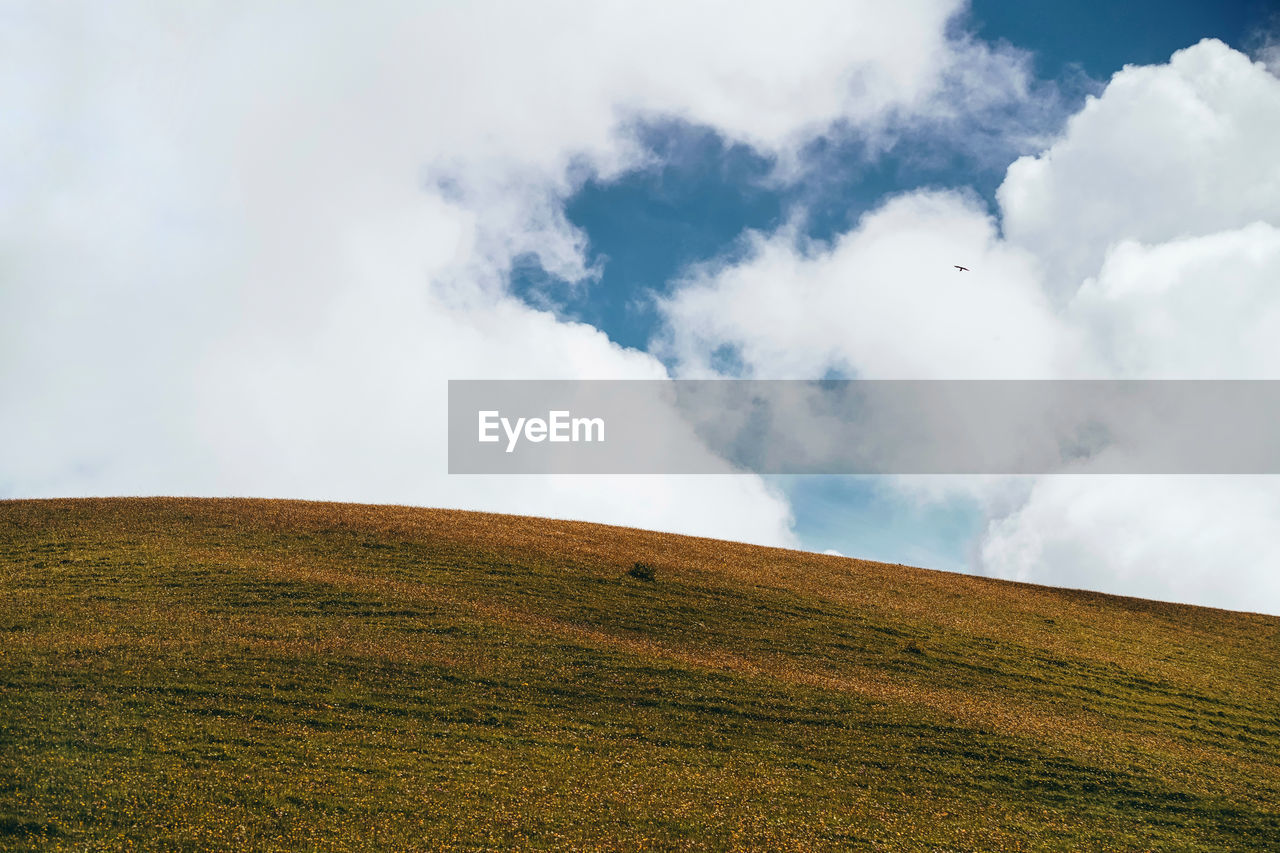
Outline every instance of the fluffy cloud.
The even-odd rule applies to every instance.
[[[1084,279],[1095,274],[1110,249],[1126,240],[1151,244],[1240,228],[1257,221],[1280,222],[1280,161],[1274,156],[1275,140],[1280,137],[1280,81],[1262,66],[1216,40],[1208,40],[1174,54],[1168,65],[1127,67],[1115,75],[1100,97],[1088,99],[1083,109],[1071,119],[1062,137],[1039,156],[1022,158],[1011,165],[998,193],[1004,232],[1010,242],[1030,250],[1045,263],[1054,294],[1069,296]]]
[[[1228,379],[1280,379],[1280,295],[1276,291],[1276,270],[1280,268],[1280,227],[1260,220],[1242,228],[1148,245],[1129,240],[1119,242],[1108,251],[1100,271],[1083,283],[1069,305],[1068,320],[1088,332],[1094,348],[1117,375],[1133,378]]]
[[[1280,129],[1280,79],[1219,42],[1207,41],[1175,54],[1168,65],[1126,69],[1070,123],[1064,136],[1041,156],[1015,162],[999,192],[1007,237],[1042,258],[1058,296],[1068,298],[1062,321],[1081,331],[1111,376],[1160,378],[1280,378],[1280,294],[1274,286],[1280,255],[1280,165],[1273,152]],[[1274,524],[1280,493],[1277,477],[1066,478],[1039,480],[1024,505],[992,522],[981,546],[981,565],[989,574],[1252,610],[1280,612],[1280,556]]]
[[[1026,502],[1009,515],[993,519],[980,546],[982,565],[988,573],[1010,579],[1251,611],[1280,612],[1280,540],[1276,538],[1275,520],[1280,510],[1280,491],[1274,478],[1162,477],[1128,477],[1106,478],[1062,476],[1036,481]]]
[[[1036,259],[998,239],[996,224],[975,199],[957,193],[921,192],[898,197],[862,219],[857,228],[827,246],[806,245],[789,232],[752,237],[747,259],[731,266],[698,271],[662,305],[670,327],[662,345],[689,373],[705,373],[716,366],[717,355],[731,349],[747,375],[765,378],[813,378],[833,368],[865,378],[1035,378],[1057,374],[1076,354],[1070,336],[1055,317],[1041,287]],[[968,266],[973,272],[958,272],[953,264]]]
[[[1274,277],[1280,257],[1280,163],[1273,150],[1280,133],[1280,78],[1220,42],[1209,40],[1175,54],[1167,65],[1125,68],[1079,112],[1044,153],[1015,161],[998,193],[1000,225],[962,195],[918,191],[890,201],[829,246],[809,246],[787,231],[753,238],[743,261],[699,271],[664,305],[671,325],[665,344],[690,372],[713,371],[728,352],[746,374],[814,377],[833,369],[865,377],[956,378],[1280,378],[1280,296]],[[924,502],[963,494],[984,506],[991,521],[978,546],[974,570],[1022,580],[1280,612],[1280,559],[1274,523],[1280,485],[1274,477],[1065,477],[1012,481],[995,478],[901,478],[896,487]],[[955,274],[952,262],[972,267],[973,273]]]
[[[0,493],[11,495],[134,493],[258,494],[452,505],[580,517],[781,544],[793,543],[787,502],[756,479],[458,479],[444,476],[444,382],[449,377],[652,377],[666,374],[654,357],[614,346],[596,330],[532,310],[505,293],[512,258],[532,252],[550,272],[568,279],[586,278],[582,236],[563,217],[563,200],[588,174],[609,175],[645,162],[627,129],[650,118],[685,120],[779,156],[836,122],[869,126],[937,109],[936,90],[966,61],[944,32],[957,0],[917,0],[891,5],[816,0],[783,8],[771,3],[385,3],[354,10],[342,4],[10,4],[0,28],[0,101],[7,127],[0,139],[0,446]]]

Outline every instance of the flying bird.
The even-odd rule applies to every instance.
[[[956,270],[961,271],[968,271],[970,270],[966,267],[958,265],[953,265]]]

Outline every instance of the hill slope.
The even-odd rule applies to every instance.
[[[0,502],[0,848],[577,848],[962,849],[1276,849],[1280,844],[1280,619],[1067,591],[839,558],[578,523],[411,508],[241,500],[125,499]],[[637,561],[653,568],[650,582],[628,574]]]

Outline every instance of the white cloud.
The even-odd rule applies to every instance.
[[[981,545],[982,564],[988,573],[1011,579],[1252,611],[1280,612],[1280,539],[1276,535],[1275,520],[1280,512],[1280,489],[1273,477],[1127,477],[1105,478],[1063,476],[1040,479],[1035,485],[1028,501],[1014,512],[992,522]]]
[[[1094,347],[1117,375],[1131,378],[1228,379],[1280,379],[1280,295],[1276,290],[1276,270],[1280,268],[1280,228],[1263,221],[1237,229],[1148,245],[1126,240],[1115,244],[1107,254],[1098,275],[1085,280],[1069,306],[1068,319],[1090,333]]]
[[[1175,53],[1167,65],[1127,67],[1113,77],[1102,96],[1089,99],[1083,109],[1071,119],[1062,137],[1039,156],[1022,158],[1012,164],[998,193],[1004,232],[1011,243],[1030,250],[1045,263],[1053,291],[1064,298],[1097,271],[1109,249],[1125,240],[1150,244],[1244,227],[1256,221],[1280,222],[1280,158],[1275,157],[1275,140],[1280,137],[1280,81],[1247,57],[1214,39]]]
[[[1275,32],[1265,34],[1255,53],[1256,60],[1262,63],[1273,75],[1280,76],[1280,37]]]
[[[1111,376],[1153,378],[1280,378],[1280,293],[1274,286],[1280,255],[1280,160],[1275,157],[1275,139],[1280,138],[1280,79],[1219,42],[1206,41],[1175,54],[1168,65],[1126,69],[1069,124],[1063,138],[1038,158],[1020,160],[1011,167],[999,194],[1008,239],[1042,257],[1059,297],[1068,298],[1062,321],[1081,331]],[[1280,613],[1280,544],[1274,523],[1280,500],[1280,477],[1049,478],[1036,483],[1025,505],[993,522],[980,548],[983,571],[1001,576],[1244,609]]]
[[[1078,356],[1068,334],[1055,317],[1041,287],[1034,257],[999,240],[995,223],[973,199],[953,193],[919,192],[894,198],[830,246],[804,246],[788,231],[752,238],[748,259],[730,266],[699,271],[662,306],[671,325],[664,345],[688,373],[711,371],[716,352],[730,346],[740,358],[748,375],[769,378],[812,378],[834,368],[866,378],[1035,378],[1060,373]]]
[[[1219,42],[1209,40],[1177,53],[1167,65],[1124,69],[1068,123],[1061,137],[1039,155],[1015,161],[999,191],[1000,226],[964,196],[922,191],[894,199],[828,246],[807,246],[788,231],[753,236],[745,260],[698,271],[665,305],[671,325],[665,344],[691,374],[711,371],[717,355],[732,349],[749,375],[816,377],[832,368],[872,378],[1000,378],[1005,377],[1280,378],[1280,292],[1274,286],[1280,255],[1280,78]],[[916,477],[896,479],[894,486],[921,502],[963,495],[983,505],[992,521],[978,548],[974,570],[1024,580],[1280,613],[1280,545],[1273,522],[1280,499],[1279,478],[1075,477],[1035,479]],[[953,262],[971,267],[972,273],[954,273]]]
[[[584,277],[583,238],[565,219],[562,201],[587,174],[612,174],[644,161],[625,128],[647,117],[679,118],[778,155],[838,121],[868,125],[932,109],[939,79],[955,70],[954,46],[943,34],[956,0],[893,3],[806,3],[517,3],[253,4],[9,4],[0,25],[0,258],[0,445],[0,491],[10,495],[137,493],[258,494],[452,505],[580,517],[781,544],[793,544],[787,503],[754,478],[656,479],[448,479],[444,474],[444,379],[453,376],[662,376],[655,358],[614,346],[600,332],[532,310],[504,293],[511,258],[533,252],[549,271],[569,279]]]

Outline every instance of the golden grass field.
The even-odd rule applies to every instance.
[[[1280,850],[1280,619],[1020,584],[835,557],[581,523],[442,510],[283,501],[167,499],[0,501],[0,849],[131,850],[587,849],[938,850]],[[653,568],[652,581],[630,576],[637,561]]]

